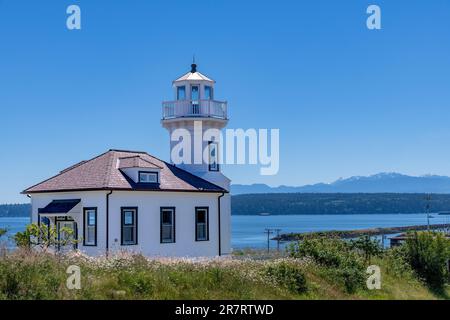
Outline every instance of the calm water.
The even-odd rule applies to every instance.
[[[354,215],[296,215],[274,216],[232,216],[232,248],[261,248],[267,246],[267,236],[264,232],[265,228],[280,228],[282,233],[299,232],[324,231],[329,230],[347,230],[380,227],[392,227],[416,225],[425,225],[427,221],[425,214],[358,214]],[[450,216],[442,216],[434,215],[434,218],[430,219],[430,224],[450,223]],[[275,243],[270,243],[273,248]]]
[[[330,230],[346,230],[379,227],[390,227],[416,225],[425,225],[427,221],[425,214],[358,214],[356,215],[297,215],[275,216],[232,216],[232,244],[233,248],[262,248],[267,246],[267,237],[264,233],[265,228],[280,228],[282,233],[297,232],[323,231]],[[8,235],[11,236],[17,232],[24,230],[26,224],[30,222],[29,218],[0,218],[0,228],[6,228],[9,230]],[[450,216],[442,216],[434,215],[434,218],[430,219],[430,224],[450,223]],[[273,240],[270,246],[275,247]],[[9,241],[9,247],[13,243]]]
[[[7,244],[8,248],[13,246],[13,241],[9,238],[12,236],[16,233],[24,230],[26,225],[30,223],[30,218],[22,217],[0,217],[0,228],[5,228],[9,231],[8,232],[1,240],[7,240]]]

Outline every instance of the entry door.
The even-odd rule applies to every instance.
[[[191,88],[191,92],[192,110],[192,114],[200,114],[199,101],[199,86],[197,85],[192,85]]]
[[[72,239],[77,239],[77,231],[76,222],[72,221],[58,221],[57,224],[58,235],[58,239],[61,241]],[[63,247],[58,248],[60,249],[68,249],[72,248],[74,249],[78,248],[76,243],[72,245],[69,244],[63,248]],[[63,229],[69,229],[73,230],[73,234],[71,235],[64,231]]]

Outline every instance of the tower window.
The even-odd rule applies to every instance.
[[[186,98],[186,90],[185,86],[180,86],[178,87],[177,88],[177,100],[185,100]]]
[[[191,100],[195,101],[198,100],[199,100],[199,86],[195,85],[194,84],[191,88]]]
[[[212,87],[210,86],[205,86],[204,88],[205,94],[205,98],[206,100],[210,100],[213,99],[213,94]]]
[[[218,143],[216,142],[210,141],[209,144],[209,171],[219,171],[218,154]]]

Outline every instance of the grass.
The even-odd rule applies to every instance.
[[[220,259],[147,259],[142,256],[123,253],[110,257],[90,258],[78,253],[61,256],[22,250],[0,253],[0,299],[440,299],[447,298],[449,291],[447,286],[445,294],[438,294],[431,291],[410,272],[399,272],[393,269],[388,258],[377,258],[371,263],[380,265],[382,272],[382,290],[371,290],[360,288],[352,293],[348,293],[343,286],[336,282],[329,269],[319,265],[310,259],[293,259],[277,253],[268,254],[258,251],[238,251],[231,257]],[[69,265],[78,265],[81,270],[81,290],[69,290],[66,286],[67,275],[66,270]]]

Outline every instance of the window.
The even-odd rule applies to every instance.
[[[160,223],[161,223],[160,227],[160,231],[161,235],[160,237],[161,243],[174,243],[175,241],[175,208],[173,207],[162,207],[161,210]]]
[[[120,210],[122,215],[121,220],[122,220],[121,227],[122,225],[121,232],[121,245],[137,245],[137,213],[138,209],[134,207],[132,208],[125,207]]]
[[[158,183],[158,173],[156,172],[145,172],[139,171],[139,183]]]
[[[209,208],[207,207],[196,207],[195,214],[195,222],[196,228],[195,232],[196,236],[196,241],[208,241],[209,239]]]
[[[185,86],[180,86],[178,87],[177,88],[177,100],[185,100],[186,98],[186,90]]]
[[[210,100],[213,99],[212,88],[211,86],[205,86],[204,88],[205,94],[205,98],[206,100]]]
[[[209,144],[209,171],[219,171],[218,156],[218,144],[219,143],[210,141]]]
[[[198,85],[195,85],[191,86],[191,94],[192,108],[192,112],[190,112],[194,115],[196,115],[200,114],[199,95],[199,87]]]
[[[195,101],[198,100],[199,100],[199,86],[197,85],[193,85],[191,88],[191,100]]]
[[[83,245],[86,246],[96,246],[97,244],[97,208],[84,208],[84,218],[83,241]]]

